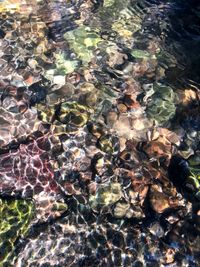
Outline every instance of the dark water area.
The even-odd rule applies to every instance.
[[[143,267],[177,267],[198,267],[200,256],[200,81],[200,2],[196,0],[124,0],[29,0],[0,0],[0,267]]]
[[[160,39],[165,50],[167,51],[176,57],[179,63],[177,67],[169,69],[166,75],[168,80],[173,83],[177,80],[187,87],[187,82],[191,81],[199,83],[199,56],[200,52],[199,49],[200,17],[199,19],[200,6],[199,1],[147,1],[142,5],[140,0],[140,5],[147,10],[147,17],[143,20],[144,35],[152,34]]]
[[[177,76],[183,79],[187,78],[195,82],[199,83],[199,57],[200,53],[199,49],[200,17],[199,19],[200,6],[199,1],[169,1],[168,7],[166,7],[166,13],[164,12],[168,22],[168,26],[165,30],[167,37],[164,41],[164,45],[173,52],[177,56],[179,60],[181,65],[184,65],[185,69],[182,75],[181,70],[178,71]],[[173,74],[171,74],[173,79],[174,79]],[[159,22],[162,24],[162,21]]]

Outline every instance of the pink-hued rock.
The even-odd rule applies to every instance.
[[[41,137],[31,142],[27,145],[21,144],[17,150],[11,150],[7,153],[1,154],[0,157],[0,190],[1,194],[16,196],[16,195],[20,195],[23,197],[33,197],[42,193],[47,193],[53,195],[59,191],[58,186],[54,179],[53,162],[51,162],[48,152],[50,145],[49,141],[45,137]]]

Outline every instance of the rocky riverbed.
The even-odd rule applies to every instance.
[[[199,101],[200,75],[199,70],[200,4],[196,1],[134,0],[53,0],[39,1],[0,0],[0,266],[33,267],[96,267],[183,266],[194,267],[199,266],[200,250],[200,110]]]

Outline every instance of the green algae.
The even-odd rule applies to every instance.
[[[95,32],[89,27],[83,26],[81,26],[76,29],[65,33],[64,37],[67,41],[69,43],[70,49],[76,53],[78,58],[85,64],[90,62],[93,56],[94,49],[95,50],[98,46],[98,44],[102,41],[98,34]]]
[[[8,200],[0,199],[0,266],[4,266],[4,263],[11,257],[15,247],[15,241],[20,237],[24,237],[26,234],[28,230],[31,218],[33,217],[33,211],[34,207],[32,201],[27,201],[19,199],[20,200]]]

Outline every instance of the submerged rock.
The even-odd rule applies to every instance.
[[[190,58],[185,59],[181,45],[187,43],[187,38],[198,44],[198,23],[193,27],[190,16],[195,20],[197,15],[191,16],[189,5],[179,1],[169,1],[161,5],[161,1],[117,0],[94,1],[76,0],[71,1],[57,0],[39,1],[0,0],[0,184],[0,266],[34,266],[38,267],[51,266],[164,266],[197,266],[199,255],[199,201],[200,197],[199,160],[199,84],[184,79],[185,71]],[[178,22],[179,28],[172,31],[170,20],[174,25],[180,12],[191,29],[185,32],[182,40],[182,24]],[[175,40],[171,40],[177,31],[179,35]],[[174,9],[177,16],[172,16]]]
[[[21,144],[15,148],[15,147],[6,153],[0,154],[0,191],[1,195],[7,195],[16,197],[21,196],[25,198],[31,198],[38,195],[42,195],[43,192],[55,196],[58,191],[58,186],[54,178],[53,163],[50,159],[50,154],[46,151],[48,151],[51,145],[50,141],[46,138],[42,137],[32,141],[27,145]]]
[[[146,110],[148,116],[153,119],[160,125],[161,125],[167,122],[174,117],[176,109],[175,103],[175,94],[172,89],[168,86],[167,86],[160,84],[155,84],[153,85],[153,89],[154,93],[151,96],[151,100],[147,103],[147,107]]]
[[[160,191],[159,187],[155,186],[152,186],[150,190],[149,197],[150,203],[153,210],[158,213],[163,213],[166,209],[170,208],[170,206],[169,197],[166,195],[161,191]]]
[[[57,113],[57,119],[62,123],[67,125],[67,128],[74,127],[83,127],[87,122],[89,118],[90,114],[89,109],[85,106],[79,104],[75,102],[65,102],[61,104]]]
[[[99,148],[104,152],[109,154],[113,154],[118,152],[119,150],[119,141],[117,137],[109,135],[108,133],[107,135],[103,135],[99,138],[98,143]]]
[[[150,58],[151,56],[151,54],[146,51],[140,50],[134,49],[136,50],[132,50],[131,53],[131,55],[135,58],[141,59],[146,58]]]
[[[199,155],[197,154],[193,156],[192,156],[187,160],[186,160],[180,156],[177,155],[173,157],[172,158],[170,162],[169,169],[168,168],[169,177],[172,181],[179,189],[182,193],[186,195],[186,197],[193,200],[194,201],[195,197],[199,202],[200,198],[200,180]]]
[[[97,189],[97,191],[95,195],[94,196],[90,196],[90,199],[89,199],[91,206],[93,209],[100,208],[112,205],[113,204],[119,200],[123,195],[121,187],[122,186],[118,183],[112,183],[112,182],[106,185],[100,185]]]
[[[128,217],[130,216],[131,218],[131,212],[129,211],[130,209],[130,204],[128,203],[124,203],[126,202],[122,203],[118,202],[116,205],[115,209],[114,207],[114,212],[113,212],[115,217],[117,218]]]
[[[94,32],[90,27],[82,26],[81,26],[76,29],[72,31],[67,32],[64,36],[67,41],[69,44],[71,49],[77,54],[78,58],[82,60],[84,64],[85,63],[89,63],[94,55],[93,54],[94,49],[97,48],[98,44],[98,43],[102,41],[101,39],[96,32]]]

